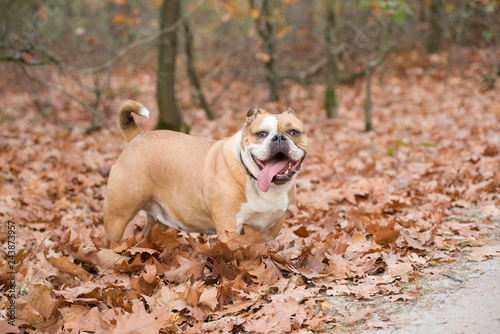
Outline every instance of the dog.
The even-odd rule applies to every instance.
[[[156,223],[163,231],[170,227],[181,230],[206,234],[216,234],[221,242],[227,242],[227,232],[242,233],[244,224],[263,233],[267,243],[271,243],[278,234],[282,226],[287,208],[295,196],[295,179],[303,164],[309,145],[304,126],[291,109],[279,114],[272,114],[255,106],[250,107],[243,128],[233,136],[217,141],[167,130],[143,131],[135,122],[132,114],[149,117],[149,112],[140,102],[126,101],[119,111],[119,123],[121,131],[128,144],[111,170],[107,186],[103,214],[105,232],[108,239],[119,242],[128,223],[143,209],[147,214],[147,223],[143,231],[144,237],[149,237]]]

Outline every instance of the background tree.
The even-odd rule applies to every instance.
[[[326,34],[327,60],[326,78],[325,105],[327,118],[337,118],[337,110],[338,104],[336,96],[335,88],[338,78],[338,61],[336,45],[335,13],[335,0],[326,0],[326,14],[327,18],[326,29]]]
[[[166,129],[180,132],[182,124],[182,117],[177,104],[175,90],[175,75],[177,48],[177,33],[181,18],[181,5],[180,0],[164,0],[161,10],[160,27],[161,34],[159,35],[158,46],[157,94],[157,98],[159,111],[159,118],[156,129]]]
[[[372,80],[372,75],[375,70],[384,63],[386,57],[390,49],[392,26],[394,22],[399,25],[403,23],[407,14],[413,14],[410,8],[403,0],[375,0],[370,3],[371,6],[376,6],[377,10],[376,15],[378,27],[377,29],[380,41],[380,47],[376,48],[371,52],[370,59],[365,68],[365,73],[366,87],[365,91],[366,95],[365,102],[365,131],[373,131],[373,108],[371,88]]]
[[[276,64],[275,45],[276,40],[273,13],[271,1],[267,0],[260,0],[260,7],[258,4],[259,0],[250,0],[250,7],[254,14],[256,29],[261,39],[262,47],[262,51],[259,57],[263,62],[266,70],[266,76],[269,87],[269,101],[279,101],[279,96],[280,79],[279,77]]]
[[[441,13],[442,5],[441,0],[430,0],[429,10],[430,14],[429,17],[429,21],[430,31],[429,31],[427,47],[428,53],[437,53],[441,51],[442,30],[442,25],[443,25]]]

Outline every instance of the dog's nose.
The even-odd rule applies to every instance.
[[[288,139],[287,138],[285,135],[281,134],[277,134],[273,136],[272,141],[277,141],[279,143],[284,142]]]

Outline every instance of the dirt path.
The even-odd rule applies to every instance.
[[[351,333],[404,334],[436,333],[443,334],[454,333],[478,334],[500,333],[500,258],[497,257],[483,262],[476,263],[464,259],[445,266],[444,271],[436,275],[430,274],[410,284],[408,289],[413,290],[419,285],[419,295],[414,301],[406,301],[390,302],[381,298],[370,301],[363,301],[355,300],[351,297],[333,297],[328,301],[335,307],[346,307],[352,310],[362,310],[368,308],[373,310],[372,315],[376,315],[377,321],[368,321],[353,325],[337,326],[331,330],[340,333],[347,332]]]
[[[358,300],[350,296],[329,297],[328,302],[332,305],[332,309],[346,309],[365,320],[353,325],[344,324],[335,326],[331,329],[337,332],[390,334],[451,333],[484,333],[500,333],[500,257],[494,257],[482,262],[471,262],[466,258],[470,251],[465,248],[459,259],[452,263],[429,267],[422,271],[423,276],[410,283],[404,289],[408,291],[416,291],[418,294],[414,300],[391,302],[385,297],[368,300]],[[490,217],[497,225],[482,241],[491,246],[500,245],[500,216]],[[479,215],[475,210],[462,211],[462,215]],[[371,309],[371,313],[362,313],[367,309]]]
[[[392,324],[389,329],[376,331],[379,333],[479,333],[500,333],[500,258],[495,258],[481,263],[473,263],[462,261],[455,264],[443,275],[433,278],[426,278],[418,283],[424,286],[422,296],[413,302],[394,304],[392,315],[389,309],[388,315]]]

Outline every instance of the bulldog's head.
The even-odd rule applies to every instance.
[[[290,109],[280,114],[271,114],[254,106],[247,112],[247,120],[242,132],[240,145],[242,162],[248,169],[251,174],[256,177],[259,189],[264,192],[268,191],[272,183],[279,185],[284,184],[292,180],[295,174],[299,172],[308,149],[309,143],[303,123],[296,117],[294,112]]]

